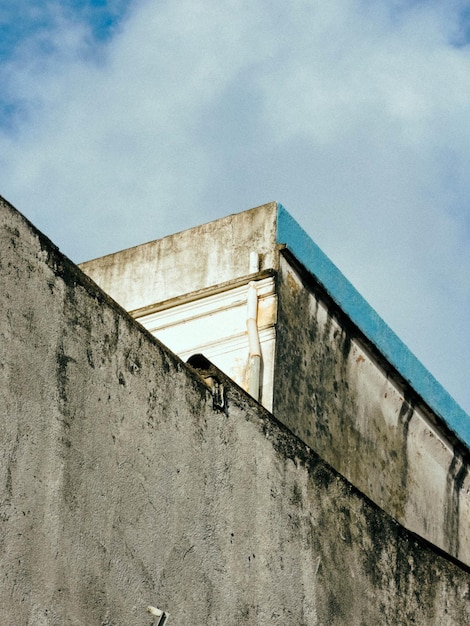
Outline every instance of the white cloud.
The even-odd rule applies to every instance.
[[[19,48],[17,56],[0,66],[6,95],[23,106],[16,127],[0,131],[0,191],[77,261],[132,245],[274,199],[280,200],[442,382],[470,410],[468,379],[470,338],[466,316],[470,302],[467,278],[470,274],[469,164],[470,52],[465,45],[453,45],[465,30],[457,18],[466,2],[368,2],[364,0],[296,1],[284,5],[265,1],[195,0],[146,2],[136,3],[111,40],[91,48],[90,27],[55,8],[48,28]]]

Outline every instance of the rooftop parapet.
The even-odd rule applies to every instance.
[[[293,218],[282,205],[278,203],[278,210],[276,236],[277,242],[286,246],[289,251],[319,283],[333,300],[396,371],[412,388],[460,441],[468,448],[470,447],[470,417],[458,404],[391,329],[332,262]]]

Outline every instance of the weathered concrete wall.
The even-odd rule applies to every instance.
[[[151,620],[144,610],[149,603],[171,612],[169,625],[204,625],[274,624],[347,626],[414,624],[446,626],[470,623],[470,573],[411,536],[359,493],[237,387],[226,380],[228,407],[226,413],[214,411],[210,394],[200,379],[116,306],[3,201],[0,206],[0,285],[3,314],[0,320],[0,560],[0,623],[11,625],[149,625]]]
[[[241,277],[250,274],[250,252],[257,252],[260,256],[260,270],[276,267],[276,228],[277,204],[273,202],[242,213],[234,215],[154,241],[81,264],[82,270],[127,310],[131,311]]]
[[[396,374],[385,370],[385,363],[373,355],[357,332],[308,277],[295,270],[285,257],[281,259],[278,281],[279,307],[276,352],[273,411],[296,434],[345,477],[403,525],[465,562],[470,564],[470,485],[468,452],[465,458],[441,428],[432,424],[433,416],[405,386],[401,386]],[[288,385],[283,384],[286,379],[293,381]]]
[[[228,294],[246,289],[249,251],[260,253],[261,270],[273,272],[279,267],[278,248],[298,266],[302,262],[331,297],[328,302],[310,294],[312,279],[303,286],[296,276],[281,269],[279,287],[284,294],[279,316],[279,338],[271,324],[276,318],[276,298],[272,300],[269,337],[262,336],[262,403],[337,469],[401,523],[470,565],[470,486],[468,445],[456,442],[468,442],[468,418],[346,280],[282,206],[274,203],[82,265],[85,270],[130,309],[128,294],[138,295],[143,306],[132,314],[181,356],[202,351],[247,390],[249,354],[244,315],[246,304],[241,298],[236,329],[227,322],[231,313]],[[214,305],[209,315],[198,316],[204,302]],[[171,332],[159,325],[160,319],[170,320]],[[276,387],[277,401],[272,405],[272,387]],[[300,418],[293,417],[298,405]],[[275,345],[278,358],[272,359]]]

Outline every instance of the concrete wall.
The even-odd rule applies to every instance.
[[[256,624],[347,626],[414,624],[446,626],[470,623],[470,572],[410,535],[344,480],[233,383],[226,381],[227,411],[214,411],[210,392],[197,376],[114,304],[3,200],[0,204],[0,298],[4,308],[0,323],[0,560],[0,621],[1,625],[151,625],[145,606],[152,604],[171,612],[169,624],[194,626]]]
[[[246,326],[246,286],[250,278],[249,258],[251,250],[260,254],[260,274],[278,274],[275,291],[259,301],[258,318],[263,356],[261,401],[269,410],[357,487],[403,525],[470,565],[470,486],[468,446],[457,441],[456,432],[463,443],[467,441],[469,419],[392,332],[281,206],[273,203],[82,265],[84,269],[129,308],[135,294],[144,306],[132,313],[147,328],[184,358],[195,352],[203,352],[247,390],[249,354]],[[302,259],[311,274],[303,270],[303,280],[286,260],[299,267]],[[259,315],[264,305],[270,316]],[[281,302],[277,313],[277,291]]]
[[[364,493],[402,524],[469,565],[470,561],[470,484],[468,451],[455,446],[455,442],[424,404],[397,376],[370,348],[358,332],[308,276],[292,266],[293,259],[281,258],[278,280],[278,300],[279,304],[273,406],[273,413],[323,458]],[[292,382],[283,384],[287,378]]]
[[[142,245],[81,264],[81,269],[128,311],[132,311],[202,289],[229,281],[250,274],[250,252],[257,252],[260,256],[260,270],[276,267],[276,230],[277,204],[273,202],[251,210],[225,218]]]

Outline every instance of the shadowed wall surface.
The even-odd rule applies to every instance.
[[[470,477],[468,473],[468,450],[447,432],[423,400],[398,378],[395,372],[340,310],[302,267],[282,257],[277,280],[279,310],[278,314],[273,409],[275,415],[342,475],[403,525],[467,564],[470,560]]]

